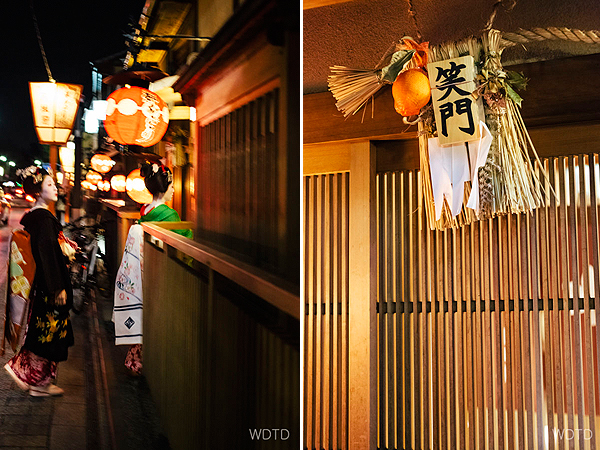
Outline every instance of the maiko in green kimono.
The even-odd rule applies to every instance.
[[[142,216],[139,220],[139,222],[176,222],[181,220],[177,211],[169,207],[163,203],[156,206],[144,214],[145,206],[142,210]],[[181,230],[172,230],[176,233],[188,238],[192,238],[193,236],[192,230],[188,229]]]
[[[172,179],[172,174],[169,168],[161,164],[143,164],[139,172],[144,178],[146,187],[153,196],[153,201],[149,204],[143,206],[141,210],[141,217],[138,222],[175,222],[181,220],[177,211],[167,206],[165,202],[171,201],[174,190]],[[142,368],[142,344],[133,344],[130,348],[126,357],[125,366],[135,375],[140,375]],[[193,238],[192,230],[189,229],[173,230],[173,231],[187,238]]]

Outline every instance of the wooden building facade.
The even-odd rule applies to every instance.
[[[544,205],[530,214],[504,216],[445,231],[430,231],[425,215],[420,180],[418,144],[414,127],[408,130],[394,110],[390,91],[377,96],[374,118],[354,117],[344,121],[329,92],[304,95],[304,345],[304,449],[466,449],[597,448],[600,443],[600,333],[594,293],[600,288],[599,192],[600,115],[598,90],[600,59],[597,54],[512,66],[532,80],[524,96],[523,116],[544,167],[555,195],[547,194]]]

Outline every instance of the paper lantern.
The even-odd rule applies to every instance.
[[[98,173],[93,171],[94,170],[90,170],[86,175],[86,180],[92,184],[93,185],[95,185],[102,180],[102,176]]]
[[[59,154],[61,165],[64,171],[70,173],[74,173],[75,152],[74,148],[70,148],[73,146],[69,146],[67,147],[60,147]]]
[[[431,95],[431,89],[429,84],[429,80],[425,72],[419,69],[408,69],[398,75],[392,86],[392,93],[394,100],[394,104],[396,112],[406,117],[419,114],[421,108],[429,102]]]
[[[115,162],[109,156],[102,154],[95,154],[90,161],[92,168],[96,171],[100,173],[106,173],[110,171],[115,164]]]
[[[126,190],[126,179],[125,175],[119,175],[116,175],[111,178],[110,184],[112,188],[113,189],[118,192],[125,192]]]
[[[128,175],[126,182],[126,189],[127,193],[132,199],[138,203],[145,204],[152,202],[153,198],[152,194],[148,191],[145,185],[144,178],[140,174],[140,169],[136,169]]]
[[[167,130],[169,119],[168,105],[156,94],[144,88],[133,86],[128,86],[113,92],[107,99],[106,119],[104,123],[105,129],[111,138],[122,144],[149,147],[159,142]]]
[[[81,85],[59,83],[53,82],[30,82],[29,85],[35,126],[39,141],[43,144],[61,145],[66,143],[70,135],[79,105],[79,101],[82,89]]]

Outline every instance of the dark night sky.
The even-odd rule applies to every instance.
[[[77,1],[55,0],[33,0],[33,4],[44,47],[52,75],[57,82],[76,83],[84,86],[84,94],[89,100],[91,93],[91,72],[89,62],[126,50],[124,33],[129,31],[127,23],[138,22],[145,0],[105,0],[97,2],[82,0]],[[7,1],[0,6],[1,35],[0,52],[0,153],[14,159],[19,164],[26,164],[40,155],[33,123],[28,85],[28,81],[49,81],[38,43],[30,5],[32,0]]]

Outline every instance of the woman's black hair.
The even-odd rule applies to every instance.
[[[146,187],[153,196],[166,192],[172,181],[172,174],[169,168],[161,164],[155,163],[143,163],[140,169],[140,175],[144,177]]]
[[[45,176],[49,176],[49,173],[45,169],[38,167],[33,166],[29,168],[24,170],[21,175],[23,182],[23,188],[26,194],[30,195],[34,197],[40,194],[42,187],[42,183]]]

